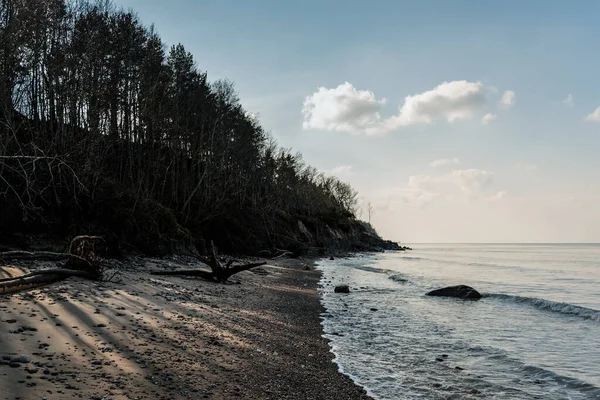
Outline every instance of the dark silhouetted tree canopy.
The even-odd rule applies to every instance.
[[[219,248],[243,252],[282,248],[298,251],[329,245],[319,238],[334,238],[333,230],[348,232],[355,222],[356,192],[348,185],[305,165],[300,155],[279,147],[254,117],[242,107],[233,84],[225,79],[211,83],[182,44],[167,48],[153,28],[143,25],[135,14],[116,9],[107,1],[93,2],[54,0],[0,0],[0,223],[4,232],[40,231],[67,235],[81,232],[109,234],[144,251],[163,252],[180,243],[200,243],[213,237]]]

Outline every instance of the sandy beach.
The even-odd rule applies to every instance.
[[[369,399],[365,391],[339,372],[322,332],[319,316],[322,310],[316,290],[320,275],[319,271],[300,269],[306,260],[279,260],[262,267],[234,275],[229,284],[217,284],[194,278],[153,276],[146,273],[153,269],[193,268],[201,266],[192,259],[173,257],[166,259],[133,259],[113,265],[120,273],[120,283],[92,282],[74,278],[49,286],[0,297],[0,399],[203,399]],[[1,277],[28,271],[34,265],[23,263],[16,267],[2,266]],[[43,263],[36,263],[35,267],[44,267]]]

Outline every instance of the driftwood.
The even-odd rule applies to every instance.
[[[273,259],[278,259],[286,257],[293,257],[294,253],[288,250],[275,248],[272,251],[268,250],[262,250],[258,252],[258,255]]]
[[[282,250],[282,253],[271,258],[275,259],[274,260],[286,257],[291,257],[295,254],[291,252],[286,250]]]
[[[10,260],[21,259],[44,260],[49,261],[74,260],[90,267],[92,267],[88,260],[76,254],[68,253],[61,253],[42,251],[35,252],[21,251],[9,251],[5,252],[0,252],[0,260],[6,261]]]
[[[69,277],[80,277],[92,280],[101,280],[103,273],[99,260],[95,255],[94,250],[94,242],[103,239],[99,237],[83,236],[78,236],[72,239],[69,247],[70,253],[59,253],[43,251],[36,252],[20,251],[9,251],[0,253],[0,260],[29,259],[55,261],[66,260],[65,268],[55,268],[35,271],[21,276],[0,279],[0,294],[5,294],[36,287],[60,281]]]
[[[197,255],[196,258],[211,268],[211,271],[194,269],[194,270],[161,271],[152,271],[151,275],[184,276],[193,276],[198,277],[212,281],[225,282],[234,274],[260,266],[265,265],[267,262],[252,263],[232,266],[233,260],[228,261],[227,264],[223,266],[219,261],[216,254],[216,249],[213,242],[211,240],[211,252],[209,258]]]
[[[5,294],[41,286],[44,285],[57,282],[73,276],[85,278],[94,280],[95,278],[90,272],[58,268],[57,268],[55,269],[50,269],[37,271],[13,278],[8,278],[0,279],[0,294]]]
[[[38,276],[49,276],[53,275],[70,277],[68,276],[75,276],[89,278],[92,276],[87,272],[61,268],[56,268],[54,269],[47,269],[36,271],[26,274],[15,277],[5,278],[0,279],[0,283],[11,281],[16,281]]]

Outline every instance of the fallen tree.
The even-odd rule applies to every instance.
[[[219,260],[216,253],[216,249],[213,241],[211,241],[209,258],[198,255],[195,256],[198,260],[210,267],[210,271],[197,269],[191,270],[184,270],[168,271],[164,270],[158,271],[151,271],[151,275],[182,276],[191,276],[198,277],[215,282],[225,282],[233,275],[266,264],[266,262],[253,263],[238,265],[232,265],[234,261],[230,260],[223,266]]]
[[[17,259],[60,261],[65,260],[65,264],[58,268],[54,268],[38,270],[16,277],[0,278],[0,294],[5,294],[37,287],[57,282],[70,277],[79,277],[91,280],[104,280],[104,270],[100,262],[100,258],[96,256],[95,244],[104,242],[103,237],[91,236],[77,236],[71,240],[68,253],[61,253],[42,251],[35,252],[23,251],[14,251],[0,252],[0,261],[7,261]],[[233,275],[266,264],[266,262],[233,265],[233,260],[229,261],[224,265],[219,261],[214,243],[211,241],[209,258],[198,255],[194,256],[200,261],[210,267],[211,271],[198,269],[192,270],[162,271],[151,271],[152,275],[191,276],[199,277],[214,282],[225,282]]]
[[[92,275],[85,271],[80,271],[61,268],[56,268],[37,271],[17,277],[0,279],[0,294],[6,294],[37,287],[48,284],[55,283],[70,277],[80,277],[88,279],[93,279]]]
[[[0,279],[0,294],[5,294],[41,286],[47,284],[57,282],[70,277],[80,277],[92,280],[102,280],[104,272],[99,259],[95,253],[95,243],[103,241],[102,237],[92,236],[77,236],[71,240],[69,248],[69,253],[60,253],[41,251],[37,252],[19,251],[9,251],[0,253],[0,260],[5,261],[17,259],[23,259],[57,261],[66,260],[64,267],[38,270],[19,276]]]
[[[6,252],[0,252],[0,260],[4,261],[8,261],[18,259],[41,260],[50,261],[73,260],[89,267],[92,268],[91,263],[86,259],[75,254],[67,253],[60,253],[44,251],[33,252],[25,251],[8,251]]]

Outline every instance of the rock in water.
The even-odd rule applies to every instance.
[[[429,292],[425,294],[429,296],[434,296],[453,297],[465,299],[480,299],[482,296],[478,291],[473,288],[469,286],[463,285],[454,286],[438,289]]]
[[[349,286],[347,285],[339,285],[335,287],[334,290],[335,293],[349,293],[350,291]]]

